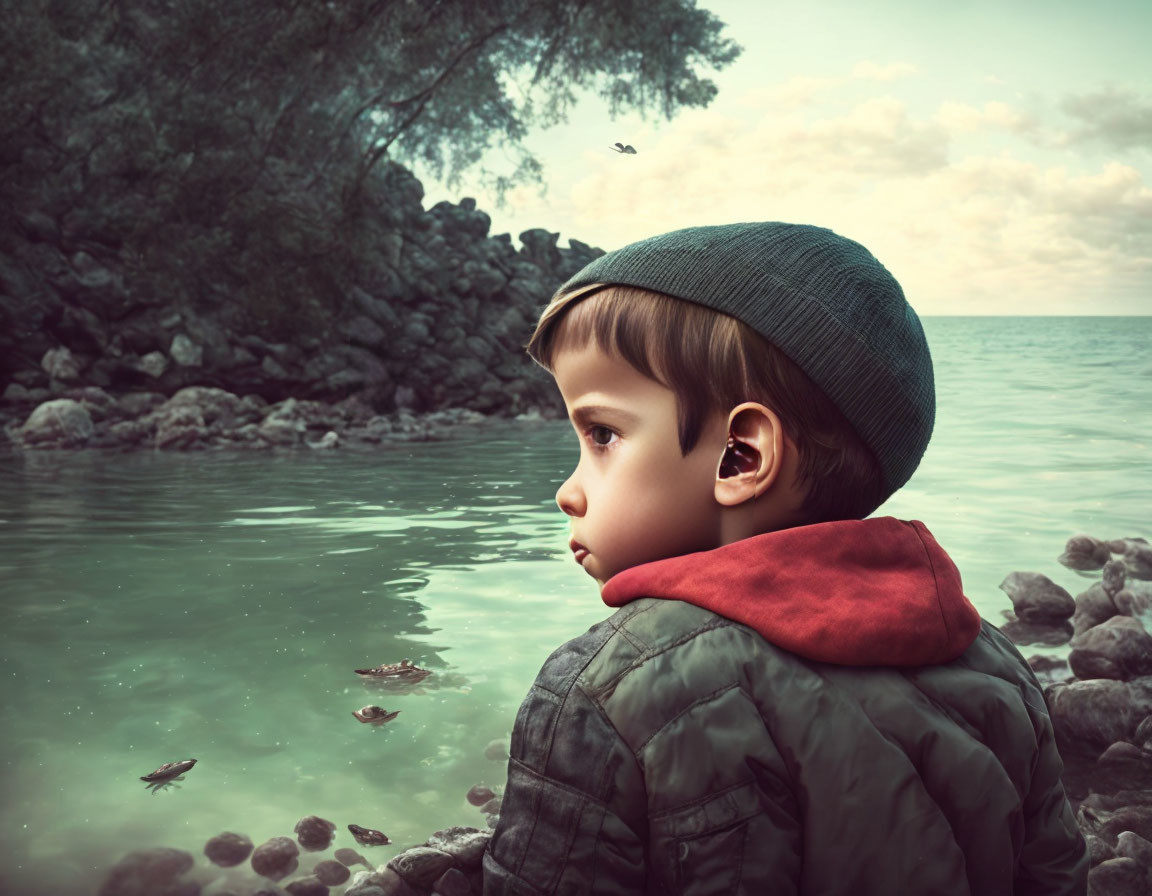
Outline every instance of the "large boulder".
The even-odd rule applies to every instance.
[[[1062,752],[1066,749],[1072,752],[1094,749],[1096,756],[1116,741],[1129,740],[1143,716],[1133,704],[1131,688],[1127,682],[1110,679],[1096,679],[1088,681],[1074,681],[1050,686],[1045,692],[1058,743]]]
[[[1110,555],[1108,545],[1104,542],[1091,536],[1081,534],[1074,536],[1067,541],[1064,551],[1058,559],[1060,563],[1069,568],[1080,571],[1091,571],[1101,569],[1109,559]]]
[[[1075,675],[1082,680],[1103,678],[1126,680],[1152,674],[1152,639],[1138,620],[1129,616],[1117,615],[1073,638],[1069,663]]]
[[[61,398],[47,401],[36,407],[24,424],[14,432],[20,443],[35,447],[79,447],[88,441],[95,431],[91,416],[82,403],[72,399]]]
[[[1017,571],[1010,574],[1003,580],[999,587],[1007,593],[1012,601],[1017,618],[1030,625],[1058,625],[1071,618],[1076,610],[1076,603],[1069,593],[1046,576],[1038,573]]]

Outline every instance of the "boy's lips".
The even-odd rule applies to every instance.
[[[584,560],[589,553],[588,549],[586,548],[574,539],[571,539],[569,543],[570,550],[573,552],[575,561],[582,565]]]

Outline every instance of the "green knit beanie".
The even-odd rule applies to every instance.
[[[823,390],[877,457],[885,478],[886,498],[908,481],[926,450],[933,428],[935,408],[933,366],[921,324],[894,277],[861,245],[824,228],[775,222],[753,222],[688,228],[638,241],[595,259],[561,286],[562,293],[595,283],[618,283],[660,292],[723,312],[744,322],[784,352]]]

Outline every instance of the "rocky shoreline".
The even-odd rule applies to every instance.
[[[518,249],[509,234],[488,235],[490,219],[470,198],[423,207],[423,185],[406,169],[390,161],[382,172],[388,207],[380,212],[371,257],[363,259],[359,277],[331,308],[315,300],[295,317],[275,325],[256,316],[244,288],[222,281],[204,283],[201,301],[181,301],[143,292],[132,276],[132,261],[113,246],[73,242],[59,224],[40,212],[23,213],[0,252],[0,426],[19,447],[192,447],[223,435],[212,431],[218,413],[261,427],[267,410],[280,421],[226,442],[288,444],[298,421],[310,430],[326,416],[339,437],[341,423],[356,427],[375,417],[469,411],[503,417],[537,413],[562,416],[562,404],[550,378],[522,350],[541,310],[558,285],[604,251],[570,238],[568,248],[558,247],[559,234],[538,228],[522,232]],[[186,394],[175,405],[199,404],[203,427],[193,407],[167,422],[150,416],[175,399],[189,387],[203,390],[192,403]]]
[[[1002,630],[1020,645],[1071,643],[1068,657],[1039,654],[1027,658],[1043,687],[1065,768],[1063,782],[1090,850],[1089,896],[1145,896],[1152,891],[1152,638],[1146,628],[1152,621],[1152,548],[1143,538],[1124,538],[1106,542],[1082,535],[1070,539],[1059,562],[1081,572],[1100,570],[1103,577],[1075,598],[1041,573],[1013,572],[1001,584],[1015,606]],[[201,891],[217,896],[325,896],[341,885],[346,896],[481,896],[482,857],[499,817],[500,799],[497,792],[477,784],[466,799],[488,816],[487,829],[451,826],[375,867],[351,848],[336,849],[333,860],[314,855],[330,847],[336,825],[310,815],[296,824],[296,838],[276,837],[256,848],[245,835],[226,832],[211,839],[203,850],[211,864],[195,868],[192,854],[161,847],[129,853],[108,874],[98,896],[197,896]],[[507,741],[489,744],[484,756],[491,761],[507,759]],[[251,874],[226,876],[224,872],[248,861]],[[300,849],[309,854],[308,867],[300,868]]]
[[[1001,585],[1013,602],[1014,611],[1006,611],[1002,631],[1019,645],[1069,645],[1067,658],[1038,654],[1027,659],[1044,689],[1064,767],[1062,779],[1091,853],[1089,892],[1093,896],[1145,896],[1152,891],[1152,634],[1152,548],[1144,538],[1123,538],[1105,541],[1083,534],[1070,539],[1058,561],[1079,572],[1101,571],[1101,577],[1075,598],[1042,573],[1014,571]]]
[[[380,413],[358,394],[334,403],[289,398],[272,404],[254,393],[241,397],[219,388],[196,386],[183,388],[170,398],[155,392],[133,393],[116,398],[96,386],[69,390],[8,421],[1,431],[15,450],[100,449],[117,452],[145,450],[172,450],[189,451],[228,448],[245,450],[306,449],[327,450],[384,443],[438,440],[459,427],[481,424],[495,417],[462,407],[418,414],[405,407],[388,414]],[[532,408],[516,415],[515,419],[560,419],[554,408]]]

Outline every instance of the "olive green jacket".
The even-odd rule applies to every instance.
[[[998,629],[986,622],[963,655],[944,665],[899,668],[858,668],[809,660],[774,646],[749,627],[680,600],[638,598],[554,653],[543,666],[516,719],[502,813],[484,861],[484,894],[883,894],[887,896],[995,896],[999,894],[1085,894],[1089,859],[1060,782],[1061,766],[1042,692],[1026,663]]]
[[[542,893],[829,894],[912,896],[1086,893],[1087,852],[1061,785],[1062,770],[1044,697],[1028,665],[996,628],[983,621],[964,593],[957,567],[921,521],[883,517],[822,523],[760,534],[719,548],[635,565],[608,579],[600,595],[617,613],[559,649],[546,661],[519,712],[514,729],[503,810],[485,858],[485,895]]]

